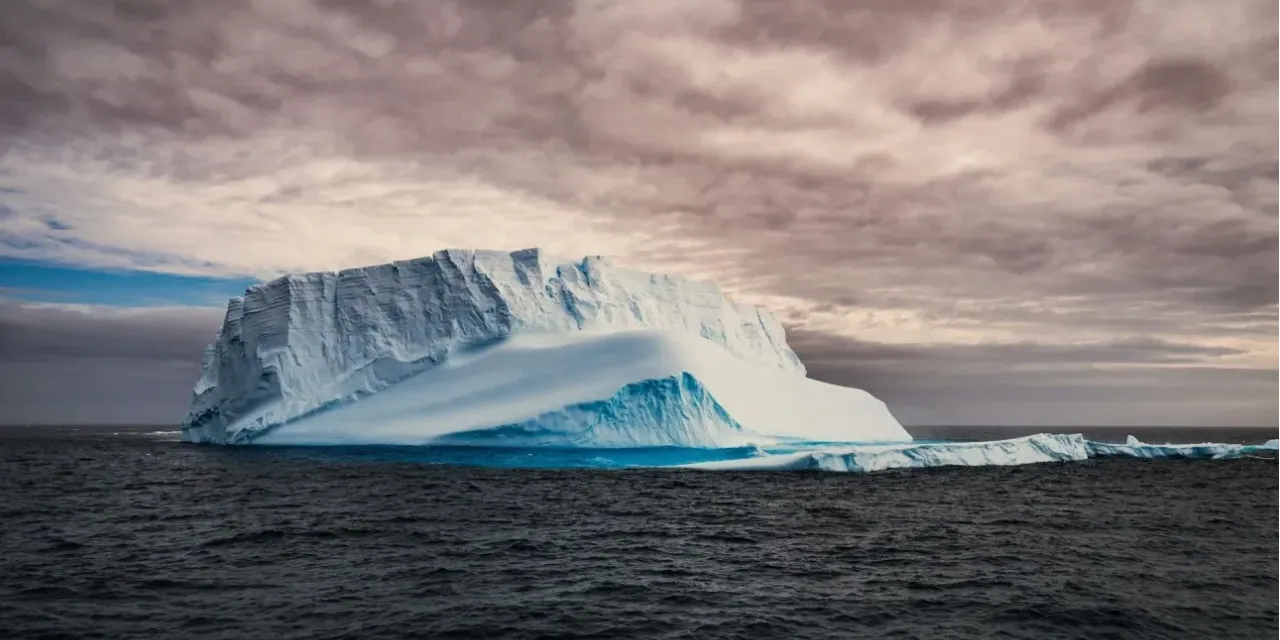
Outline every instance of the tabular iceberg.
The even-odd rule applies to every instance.
[[[866,392],[811,380],[786,341],[782,326],[768,311],[731,302],[714,284],[620,268],[597,256],[569,263],[532,249],[514,252],[449,250],[426,258],[338,272],[291,275],[252,288],[229,302],[224,324],[207,351],[182,430],[184,441],[225,444],[461,444],[596,447],[726,447],[793,440],[906,442],[912,439],[882,403]]]

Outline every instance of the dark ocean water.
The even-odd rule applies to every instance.
[[[0,638],[922,638],[1277,638],[1277,462],[1273,459],[1198,461],[1095,460],[1001,468],[943,468],[867,474],[484,468],[431,463],[399,450],[232,449],[181,445],[153,429],[54,429],[0,428]],[[1145,441],[1261,442],[1276,435],[1274,430],[1136,430]],[[1028,431],[912,429],[917,438],[999,439]],[[1092,439],[1121,440],[1127,431],[1084,430]]]

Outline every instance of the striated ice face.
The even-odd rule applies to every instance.
[[[633,331],[652,331],[679,337],[652,342],[660,350],[674,340],[694,339],[735,364],[712,367],[779,377],[783,381],[753,392],[781,396],[791,387],[822,384],[806,379],[803,365],[787,345],[782,325],[768,311],[731,302],[715,284],[618,268],[599,256],[563,262],[534,249],[512,252],[442,250],[431,257],[339,272],[288,276],[253,288],[229,303],[224,324],[207,352],[184,428],[185,439],[209,442],[247,442],[278,426],[325,412],[353,415],[345,408],[356,400],[376,395],[449,362],[520,337],[597,335]],[[667,370],[624,373],[615,386],[579,402],[607,400],[629,384],[681,375],[693,364],[669,361]],[[469,429],[514,424],[565,409],[558,391],[524,403],[530,413],[504,423],[460,425]],[[886,411],[867,432],[879,439],[910,439]],[[742,395],[742,387],[721,374],[714,395]],[[591,367],[557,356],[558,367],[571,367],[575,376],[592,377]],[[416,420],[434,437],[442,424],[421,411]],[[691,432],[688,446],[714,445],[717,438]],[[546,375],[572,387],[563,369],[547,370]],[[380,423],[348,427],[351,434],[378,430]],[[505,395],[484,397],[486,404],[503,405]],[[496,369],[479,377],[510,375],[510,371]],[[672,415],[697,414],[690,406],[688,411],[671,409]],[[859,415],[850,415],[846,422],[859,425]],[[732,415],[734,420],[751,422],[748,416]],[[867,395],[849,388],[850,397]],[[623,439],[645,439],[634,433]]]

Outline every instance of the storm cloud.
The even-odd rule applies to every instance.
[[[787,321],[810,368],[836,380],[900,380],[920,399],[947,374],[1006,376],[992,388],[973,388],[975,402],[1026,388],[1002,365],[1011,359],[1064,388],[1098,390],[1102,380],[1139,380],[1174,400],[1195,380],[1205,389],[1233,389],[1240,374],[1260,379],[1221,397],[1274,421],[1277,273],[1277,7],[1266,0],[1108,0],[1075,2],[774,0],[511,2],[276,0],[78,2],[14,0],[0,7],[0,253],[17,257],[193,274],[273,276],[283,271],[337,268],[423,255],[444,247],[518,248],[536,245],[567,254],[610,254],[632,266],[714,279],[738,298],[767,305]],[[854,347],[880,344],[892,357]]]
[[[188,307],[128,309],[86,305],[33,304],[0,301],[0,424],[48,423],[65,424],[177,424],[186,411],[205,346],[211,340],[222,319],[221,309]]]

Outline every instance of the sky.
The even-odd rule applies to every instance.
[[[904,424],[1127,425],[1277,425],[1277,9],[1275,0],[859,0],[541,0],[537,3],[490,0],[6,0],[0,4],[0,423],[178,423],[186,409],[202,352],[221,320],[226,298],[284,272],[337,269],[422,256],[444,248],[543,249],[566,256],[603,254],[634,268],[714,280],[736,299],[772,308],[814,378],[868,389],[886,401]]]

